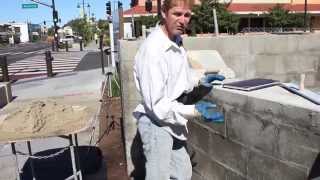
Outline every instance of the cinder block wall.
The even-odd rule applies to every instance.
[[[284,96],[276,94],[269,93],[269,96],[274,96],[274,98],[269,98],[262,94],[267,94],[268,90],[260,92],[261,97],[247,93],[241,93],[220,88],[216,88],[207,99],[217,102],[224,113],[226,122],[222,124],[208,123],[198,119],[189,122],[190,135],[188,145],[194,166],[193,176],[193,180],[299,180],[306,180],[312,167],[320,151],[320,126],[320,107],[312,104],[283,90]],[[299,101],[303,102],[299,105]]]
[[[258,180],[278,180],[305,179],[320,148],[318,128],[320,118],[319,113],[304,109],[300,107],[284,108],[284,104],[251,98],[247,96],[241,96],[230,93],[225,93],[223,89],[215,91],[210,98],[219,102],[226,114],[226,123],[220,124],[208,124],[198,120],[188,122],[190,132],[189,143],[190,151],[193,155],[194,166],[193,180],[247,179]],[[256,36],[205,38],[184,38],[184,46],[188,49],[194,50],[207,49],[215,49],[219,51],[228,65],[235,70],[237,77],[243,78],[260,77],[269,77],[283,81],[298,80],[301,72],[308,74],[306,80],[308,86],[317,86],[320,79],[319,65],[320,57],[320,35],[282,36],[275,36]],[[132,74],[133,60],[141,41],[120,41],[120,58],[122,93],[123,116],[127,163],[129,175],[139,174],[135,168],[143,158],[140,151],[134,148],[138,143],[135,118],[131,115],[139,100],[139,96],[136,91]]]
[[[141,153],[137,152],[136,148],[132,147],[133,143],[136,142],[136,138],[137,130],[136,121],[132,114],[133,111],[138,104],[140,99],[140,96],[137,91],[135,85],[133,77],[133,67],[134,57],[140,45],[141,41],[120,41],[120,71],[121,85],[122,89],[121,91],[123,115],[123,121],[125,141],[125,146],[127,165],[127,170],[129,175],[133,174],[134,168],[133,161],[140,158]]]
[[[195,37],[188,37],[184,39],[184,45],[187,49],[198,50],[206,49],[207,50],[213,49],[218,51],[229,66],[236,72],[236,76],[240,78],[246,78],[261,77],[270,78],[282,81],[282,82],[299,81],[301,72],[302,73],[306,74],[306,86],[312,87],[316,86],[320,86],[320,34],[313,34],[309,35],[267,35],[245,36],[236,36],[208,37],[197,38]]]

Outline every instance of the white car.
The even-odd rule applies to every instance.
[[[60,38],[59,42],[62,44],[65,44],[66,41],[68,41],[68,44],[71,45],[74,43],[74,36],[70,35],[66,35],[65,38]]]

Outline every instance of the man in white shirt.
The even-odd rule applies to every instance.
[[[134,116],[138,119],[138,129],[143,145],[144,154],[146,158],[146,180],[166,180],[170,179],[181,180],[191,180],[192,170],[190,159],[185,147],[185,142],[187,138],[187,119],[196,116],[200,114],[205,117],[211,119],[213,113],[209,113],[205,110],[214,104],[207,103],[195,105],[185,105],[177,100],[181,95],[192,91],[194,87],[199,85],[199,81],[205,75],[198,75],[190,69],[185,49],[175,42],[181,40],[180,35],[184,33],[191,17],[191,8],[193,4],[193,0],[164,0],[162,8],[162,21],[143,43],[140,47],[135,57],[134,74],[136,86],[142,98],[142,102],[137,107],[134,112]],[[214,80],[224,80],[214,76],[204,77],[204,81],[208,84]],[[222,115],[218,113],[214,113],[214,119],[223,119]],[[213,86],[208,85],[210,89]]]

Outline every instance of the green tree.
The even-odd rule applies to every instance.
[[[214,24],[213,9],[215,6],[217,13],[218,24],[220,31],[220,32],[233,33],[237,32],[238,31],[239,21],[239,17],[231,13],[227,10],[225,5],[217,2],[211,3],[211,1],[209,0],[203,0],[201,4],[202,5],[198,5],[194,6],[193,11],[194,13],[191,20],[191,27],[192,34],[199,33],[213,33],[214,31]]]
[[[110,45],[109,30],[109,24],[107,20],[104,20],[100,19],[99,21],[98,19],[97,25],[97,29],[96,33],[100,36],[101,35],[103,35],[103,44],[104,46],[108,46]]]
[[[83,40],[84,40],[84,44],[87,45],[91,40],[93,36],[93,29],[91,25],[87,20],[82,18],[77,18],[79,19],[74,19],[65,24],[64,27],[67,26],[71,26],[74,32],[79,35],[82,36]]]
[[[109,33],[109,24],[107,20],[104,20],[100,19],[97,24],[99,35],[108,35]]]
[[[291,14],[289,10],[287,10],[282,6],[278,4],[271,9],[270,10],[268,15],[267,13],[267,23],[272,27],[277,27],[281,28],[288,27],[303,27],[304,25],[304,14],[292,13]],[[310,17],[309,13],[308,15],[307,13],[307,24],[308,24]]]
[[[267,17],[268,23],[271,27],[278,27],[283,28],[281,27],[286,27],[290,24],[289,17],[289,10],[284,9],[280,4],[278,4],[271,9],[270,9],[269,13]]]

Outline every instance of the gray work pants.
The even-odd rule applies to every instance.
[[[143,148],[144,154],[146,158],[146,176],[145,180],[190,180],[192,175],[192,168],[190,158],[186,150],[185,143],[184,141],[180,141],[174,138],[166,131],[162,128],[154,124],[147,116],[144,115],[139,118],[138,123],[138,130],[143,144]]]

